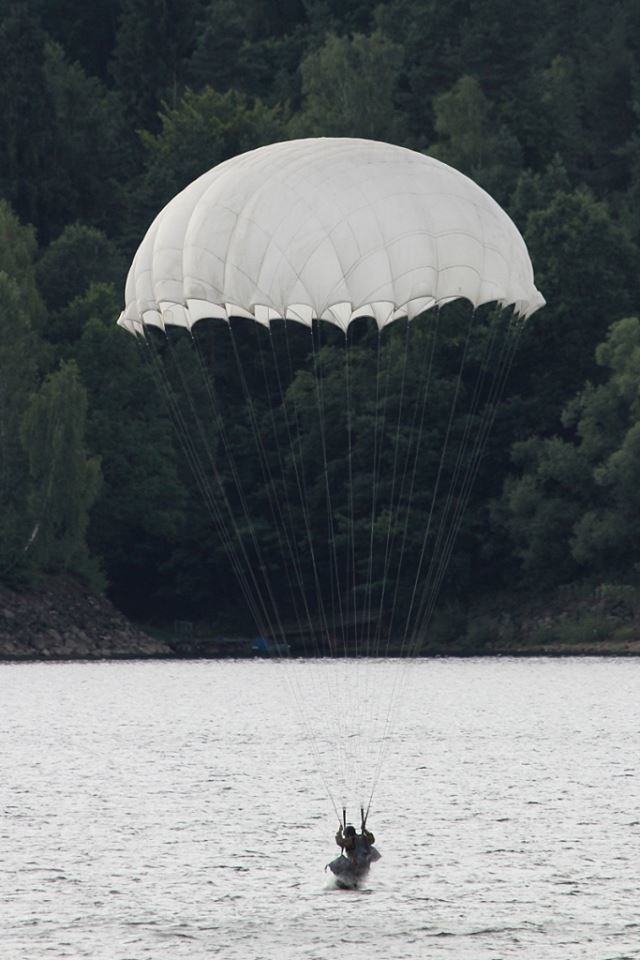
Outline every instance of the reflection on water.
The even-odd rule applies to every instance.
[[[527,660],[419,661],[407,665],[408,686],[370,818],[383,859],[373,867],[364,892],[336,892],[322,870],[334,854],[335,815],[318,774],[318,760],[300,729],[278,665],[266,661],[0,665],[0,807],[0,957],[4,960],[141,960],[225,958],[239,960],[354,958],[460,960],[556,960],[640,958],[638,756],[640,662],[633,660]],[[398,665],[374,664],[376,690],[392,685]],[[339,718],[328,717],[326,731],[338,730]]]

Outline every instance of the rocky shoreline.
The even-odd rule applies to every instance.
[[[149,636],[134,626],[102,596],[91,593],[75,582],[55,582],[39,588],[19,591],[0,585],[0,660],[9,661],[90,660],[136,658],[161,658],[173,656],[173,652],[167,643]]]
[[[35,588],[19,590],[0,585],[0,661],[37,661],[172,658],[235,658],[256,655],[249,640],[192,636],[163,639],[149,635],[133,624],[104,597],[90,592],[75,581],[54,579]],[[435,630],[420,655],[442,657],[504,656],[521,657],[550,656],[640,656],[640,604],[634,591],[627,596],[624,588],[601,588],[591,596],[572,601],[551,596],[512,604],[496,598],[482,610],[468,611],[466,625],[458,632],[437,638]]]

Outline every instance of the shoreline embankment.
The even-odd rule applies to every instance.
[[[95,594],[73,580],[51,580],[24,590],[0,585],[0,662],[141,659],[223,659],[270,655],[269,647],[256,647],[254,638],[215,635],[196,629],[187,635],[168,626],[147,631],[126,618],[103,596]],[[607,586],[584,590],[572,597],[563,592],[535,598],[509,596],[486,598],[481,605],[466,611],[464,616],[437,622],[417,655],[425,657],[493,657],[640,656],[640,603],[633,588]],[[303,655],[303,647],[291,649],[292,655]],[[401,654],[391,646],[386,650],[389,656]]]

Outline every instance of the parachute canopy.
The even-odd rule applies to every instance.
[[[230,159],[202,175],[166,205],[153,222],[137,251],[129,273],[120,325],[137,334],[147,325],[189,327],[199,319],[248,316],[265,325],[279,317],[309,325],[318,317],[346,330],[353,318],[372,315],[380,328],[402,315],[411,318],[431,307],[462,297],[476,307],[494,300],[526,317],[546,302],[534,285],[532,265],[521,234],[502,208],[473,181],[440,161],[399,146],[358,139],[319,138],[275,143]]]

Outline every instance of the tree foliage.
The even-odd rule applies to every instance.
[[[98,495],[101,477],[99,459],[88,457],[85,446],[85,432],[87,409],[86,392],[81,384],[76,364],[72,361],[62,364],[59,370],[47,376],[37,393],[33,395],[22,419],[21,438],[28,457],[29,469],[29,508],[34,522],[32,554],[38,565],[47,572],[58,573],[71,572],[84,577],[95,585],[100,583],[99,571],[87,548],[86,539],[90,508]]]
[[[280,106],[269,107],[258,100],[253,101],[233,89],[223,93],[206,86],[199,94],[188,89],[176,108],[165,107],[160,116],[160,131],[156,134],[144,131],[142,139],[147,159],[145,168],[138,185],[135,209],[139,211],[135,229],[137,236],[145,229],[152,217],[172,196],[194,179],[215,165],[237,154],[282,138],[285,130],[284,112]]]
[[[32,529],[32,517],[27,495],[28,462],[20,440],[20,424],[32,392],[37,387],[39,371],[45,357],[37,330],[43,323],[44,307],[36,289],[33,262],[36,245],[33,231],[21,226],[6,202],[0,200],[0,504],[0,576],[13,576],[21,572]]]
[[[640,211],[640,11],[635,2],[506,0],[363,0],[345,5],[333,0],[98,0],[89,6],[76,0],[0,0],[0,486],[0,576],[6,578],[58,568],[96,579],[99,560],[116,600],[139,614],[233,605],[237,596],[222,545],[200,517],[197,485],[170,430],[165,399],[134,341],[111,326],[121,307],[126,265],[154,214],[178,191],[210,167],[245,150],[292,136],[359,136],[397,142],[439,157],[475,179],[507,209],[525,236],[547,306],[527,323],[479,476],[449,583],[465,593],[512,583],[515,569],[526,589],[583,576],[636,577],[640,467],[637,395]],[[215,355],[215,390],[235,426],[241,461],[258,508],[267,492],[228,344]],[[277,427],[286,432],[285,411],[293,402],[306,424],[305,444],[312,464],[320,448],[311,406],[318,385],[303,346],[295,349]],[[341,431],[342,354],[330,342],[322,355],[328,421]],[[354,424],[356,538],[364,542],[369,452]],[[346,467],[337,452],[329,460],[340,531],[345,515]],[[414,556],[427,502],[418,495],[409,511],[407,557]],[[423,432],[425,498],[431,466],[426,450],[442,431],[442,410]],[[259,393],[264,372],[247,346],[245,376]],[[351,385],[364,398],[376,375],[365,362]],[[443,404],[455,374],[444,358],[437,374]],[[321,504],[323,485],[314,470],[306,477],[313,503]],[[409,447],[418,440],[410,420],[400,424],[401,442]],[[418,335],[406,390],[420,377]],[[361,405],[362,427],[377,414],[372,399]],[[296,482],[293,453],[279,482]],[[266,521],[260,534],[266,544],[275,534]],[[73,504],[65,501],[67,459]],[[402,388],[396,371],[390,378],[396,398]],[[383,550],[382,525],[373,542]],[[311,521],[322,538],[320,513]],[[212,582],[223,592],[212,600]]]
[[[373,139],[395,139],[402,135],[402,122],[394,106],[403,56],[403,48],[380,33],[369,35],[355,34],[352,38],[330,34],[321,48],[308,54],[300,65],[303,100],[302,111],[293,119],[292,130],[295,135],[318,136],[357,136]]]
[[[565,407],[562,424],[574,433],[573,439],[535,438],[515,446],[514,459],[522,474],[506,483],[504,501],[497,512],[508,527],[518,549],[525,573],[532,574],[545,585],[551,585],[558,576],[569,579],[590,570],[602,573],[614,570],[618,576],[633,578],[637,561],[636,549],[640,530],[638,518],[640,503],[638,480],[640,467],[640,320],[628,317],[613,324],[606,339],[596,350],[596,360],[606,377],[597,386],[590,384]]]

